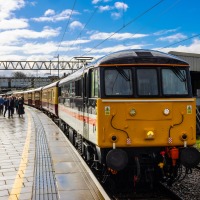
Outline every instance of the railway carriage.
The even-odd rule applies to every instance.
[[[18,98],[20,97],[24,98],[24,91],[14,91],[13,93],[13,97],[14,96]]]
[[[42,87],[38,88],[37,88],[32,91],[32,105],[37,108],[40,109],[41,109],[41,105],[42,93]]]
[[[33,106],[34,95],[34,91],[33,93],[34,89],[29,90],[27,91],[28,95],[28,104],[29,106]]]
[[[58,117],[58,81],[55,82],[46,86],[42,88],[42,99],[41,101],[42,105],[42,109],[44,110],[50,115],[54,118],[54,117]]]
[[[193,168],[199,163],[200,157],[199,152],[192,147],[196,141],[196,105],[195,98],[192,97],[192,91],[190,82],[189,65],[185,62],[174,56],[156,51],[146,50],[125,50],[108,55],[85,67],[70,75],[59,82],[58,85],[60,92],[58,110],[60,121],[60,125],[71,141],[87,161],[96,168],[104,170],[107,175],[116,176],[119,180],[121,175],[128,174],[128,179],[132,176],[132,182],[134,183],[141,179],[152,182],[154,177],[160,178],[165,178],[172,182],[179,176],[178,172],[182,165],[188,168]]]

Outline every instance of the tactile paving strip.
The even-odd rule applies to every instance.
[[[58,195],[56,186],[54,173],[52,165],[51,157],[48,146],[47,139],[45,133],[44,128],[40,120],[36,114],[32,114],[33,119],[35,124],[36,132],[36,153],[35,158],[36,156],[35,163],[35,169],[34,184],[32,200],[56,200],[58,199]]]

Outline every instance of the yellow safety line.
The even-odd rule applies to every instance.
[[[9,196],[9,200],[17,200],[19,197],[21,192],[24,176],[25,171],[27,167],[28,156],[29,152],[28,152],[29,150],[31,134],[31,120],[30,113],[26,113],[28,114],[28,126],[27,135],[23,151],[20,164],[19,167],[15,180],[14,184]]]

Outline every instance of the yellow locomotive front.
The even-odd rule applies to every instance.
[[[196,142],[196,102],[192,95],[192,91],[190,81],[189,65],[185,62],[168,54],[152,51],[138,51],[125,51],[114,54],[99,63],[100,74],[101,96],[97,101],[97,146],[101,148],[101,155],[106,155],[105,162],[108,169],[114,174],[128,168],[132,168],[134,176],[138,178],[141,174],[137,174],[143,169],[145,173],[150,170],[155,171],[160,170],[163,177],[167,177],[174,180],[178,175],[178,170],[182,165],[188,168],[193,168],[200,162],[200,155],[198,151],[192,147]]]
[[[104,99],[98,101],[99,118],[98,123],[104,125],[100,127],[98,140],[100,147],[111,147],[113,142],[116,147],[148,147],[179,146],[181,147],[194,145],[196,141],[196,116],[195,107],[196,103],[194,98],[182,98],[158,99],[147,98],[143,99]]]

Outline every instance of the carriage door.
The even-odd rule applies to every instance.
[[[47,109],[49,110],[50,105],[51,91],[52,90],[48,91],[47,96]]]
[[[83,83],[83,136],[85,139],[89,139],[89,119],[88,115],[89,117],[88,110],[88,101],[89,89],[89,85],[88,74],[86,73],[84,74]]]

